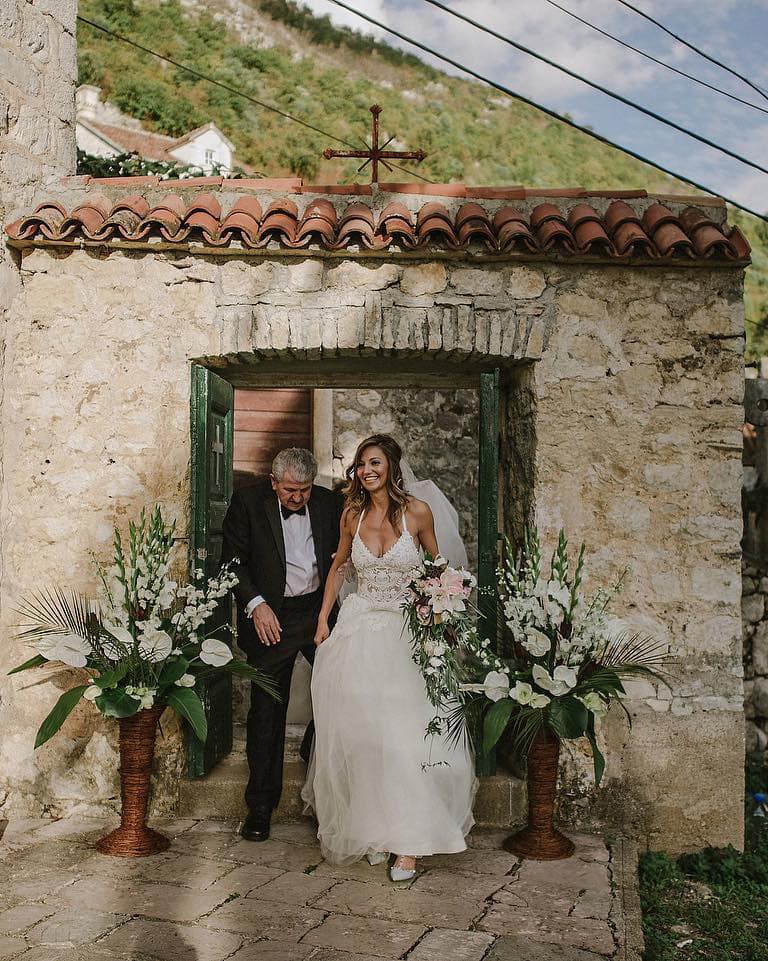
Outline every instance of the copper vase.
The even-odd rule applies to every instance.
[[[544,727],[537,735],[528,753],[527,780],[529,814],[527,827],[505,839],[503,845],[504,849],[520,857],[541,860],[552,860],[568,858],[574,853],[575,844],[553,826],[554,801],[556,792],[560,744],[559,739]]]
[[[167,849],[171,841],[163,835],[147,827],[146,819],[150,790],[151,774],[157,725],[166,705],[159,705],[119,720],[120,729],[119,738],[121,791],[122,805],[120,826],[97,842],[96,847],[101,853],[121,857],[142,857]]]

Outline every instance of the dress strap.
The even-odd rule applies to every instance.
[[[364,512],[362,508],[361,507],[357,528],[354,536],[358,536],[361,526],[364,514]]]
[[[408,507],[404,508],[401,516],[403,527],[404,532],[409,533],[407,523],[406,517],[407,513],[407,508]]]

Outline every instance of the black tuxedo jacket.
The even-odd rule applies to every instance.
[[[238,558],[232,568],[240,580],[234,589],[237,606],[239,645],[246,650],[258,640],[251,619],[245,616],[244,610],[249,601],[261,594],[279,619],[284,597],[286,573],[285,548],[277,496],[268,481],[235,492],[223,521],[222,563]],[[325,584],[338,544],[343,501],[341,495],[314,484],[308,506],[321,587]]]

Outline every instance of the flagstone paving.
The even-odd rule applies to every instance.
[[[275,825],[271,840],[260,844],[240,840],[235,822],[182,820],[155,823],[173,839],[169,851],[140,860],[106,857],[95,852],[94,842],[109,826],[98,818],[10,821],[0,843],[0,961],[381,961],[388,958],[424,961],[639,961],[642,948],[636,881],[636,849],[622,838],[608,844],[595,836],[575,836],[576,856],[561,862],[521,861],[501,849],[507,831],[475,830],[466,853],[422,859],[416,880],[396,886],[388,882],[385,865],[333,866],[322,860],[311,823],[305,820]]]

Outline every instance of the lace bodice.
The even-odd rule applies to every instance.
[[[367,547],[360,536],[362,516],[352,544],[351,558],[357,573],[358,580],[357,595],[374,603],[399,608],[405,591],[410,570],[420,564],[420,554],[407,527],[407,523],[404,516],[402,534],[389,550],[380,557],[373,554]]]

